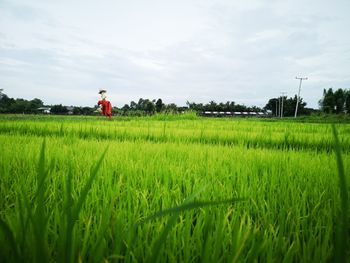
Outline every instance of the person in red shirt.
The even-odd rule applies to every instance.
[[[105,90],[100,90],[99,93],[101,96],[101,100],[98,101],[98,104],[101,110],[102,115],[103,115],[109,118],[110,120],[112,117],[112,106],[110,102],[110,101],[107,100],[106,92],[108,92]]]

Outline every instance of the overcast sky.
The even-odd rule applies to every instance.
[[[279,96],[281,92],[287,92],[289,97],[297,93],[298,83],[295,76],[306,76],[310,78],[303,83],[301,95],[310,107],[317,107],[324,88],[350,88],[350,1],[294,0],[289,1],[259,0],[172,0],[85,1],[51,0],[0,0],[0,86],[9,97],[32,99],[38,97],[48,104],[81,105],[93,106],[96,102],[99,88],[107,89],[112,105],[121,106],[139,98],[162,98],[164,102],[185,105],[186,101],[205,102],[211,101],[233,101],[247,105],[264,106],[269,98]]]

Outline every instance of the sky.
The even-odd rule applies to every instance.
[[[301,96],[309,107],[317,108],[324,89],[350,88],[350,0],[240,0],[127,0],[74,1],[64,0],[0,0],[0,86],[9,97],[30,99],[39,98],[46,104],[57,104],[83,106],[92,106],[96,104],[99,89],[106,89],[112,105],[120,107],[133,100],[137,102],[139,98],[162,99],[166,103],[185,105],[186,101],[207,103],[212,100],[219,102],[233,101],[250,106],[254,105],[263,107],[270,98],[280,96],[282,91],[293,97],[298,91],[299,82],[294,77],[309,77],[302,85]]]

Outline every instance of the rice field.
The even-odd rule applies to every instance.
[[[0,262],[231,262],[327,262],[346,259],[349,255],[347,244],[349,237],[348,186],[339,183],[341,173],[349,183],[350,155],[350,124],[335,124],[340,146],[336,148],[331,124],[255,119],[223,119],[200,118],[193,115],[175,116],[162,115],[136,118],[115,118],[111,121],[95,117],[75,117],[3,115],[0,120]],[[334,150],[341,152],[340,165]],[[344,173],[340,168],[341,160]]]

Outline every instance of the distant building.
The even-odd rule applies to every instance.
[[[66,107],[67,109],[67,114],[69,115],[73,115],[74,111],[74,106],[68,106]]]
[[[51,112],[51,108],[49,107],[41,107],[37,109],[40,113],[46,114],[50,114]]]
[[[200,113],[201,116],[210,117],[271,117],[271,112],[225,112],[209,111],[205,111]]]

